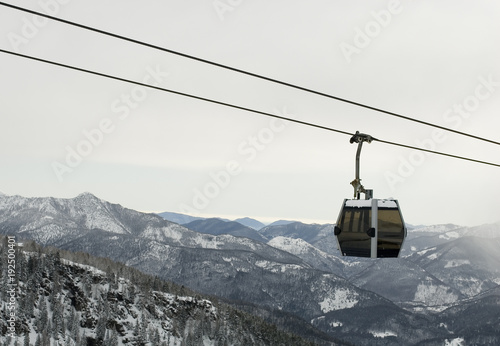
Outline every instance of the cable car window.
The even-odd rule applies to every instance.
[[[344,255],[350,256],[369,257],[370,255],[370,249],[371,239],[366,232],[370,227],[371,213],[371,208],[344,207],[337,224],[341,232],[338,236],[338,240],[341,246],[342,251]]]
[[[377,249],[378,257],[398,257],[403,241],[405,234],[405,230],[401,215],[398,209],[378,209],[378,234]]]
[[[404,233],[404,228],[400,214],[398,209],[384,209],[378,208],[378,223],[379,235],[386,236],[402,236]]]

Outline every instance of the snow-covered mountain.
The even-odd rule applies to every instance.
[[[406,246],[406,258],[374,260],[338,257],[332,225],[306,225],[299,223],[266,227],[258,231],[269,243],[225,234],[215,235],[199,233],[165,220],[158,215],[140,213],[102,200],[90,194],[83,194],[73,199],[38,198],[25,198],[17,196],[4,196],[0,198],[0,233],[14,234],[19,238],[35,239],[41,243],[110,258],[202,292],[270,310],[274,309],[303,318],[331,337],[362,345],[379,344],[414,344],[427,340],[425,344],[443,344],[446,339],[455,339],[459,330],[446,312],[495,288],[499,283],[496,268],[500,267],[491,252],[499,245],[495,241],[495,226],[488,226],[492,244],[489,248],[480,241],[467,241],[466,235],[481,230],[461,230],[458,226],[448,225],[420,231],[416,228],[410,232]],[[495,300],[496,292],[478,303]],[[493,309],[486,309],[488,315],[500,311]],[[425,242],[433,246],[426,248]]]
[[[404,248],[406,256],[395,259],[372,260],[333,256],[317,249],[300,238],[290,238],[279,236],[271,240],[268,244],[294,254],[316,268],[332,272],[344,277],[357,286],[377,293],[410,309],[420,309],[443,310],[453,304],[487,291],[500,284],[500,252],[498,251],[500,239],[500,224],[492,224],[479,227],[467,228],[451,225],[440,225],[413,230],[410,234]],[[471,235],[483,234],[487,239]]]
[[[336,256],[340,254],[337,248],[337,243],[334,234],[334,225],[306,224],[299,222],[289,222],[285,223],[272,224],[258,231],[269,240],[278,237],[284,237],[303,240],[326,253]]]
[[[240,311],[171,283],[164,282],[117,263],[102,259],[66,252],[60,253],[28,243],[16,255],[17,269],[14,282],[9,275],[0,276],[1,287],[8,288],[0,297],[0,344],[5,345],[121,345],[217,345],[228,344],[241,345],[245,344],[260,345],[280,344],[295,345],[313,345],[304,339],[276,329],[259,318]],[[9,250],[6,240],[1,238],[0,256],[5,259]],[[11,288],[16,294],[17,305],[10,309]],[[13,313],[15,317],[15,327],[11,330],[9,321]]]
[[[466,297],[472,297],[496,287],[500,284],[500,238],[487,239],[467,236],[417,252],[407,257],[408,261],[411,261],[442,282],[456,290]]]
[[[334,256],[320,250],[304,240],[300,238],[290,238],[281,236],[277,236],[269,241],[268,244],[274,247],[285,251],[297,256],[315,268],[328,272],[330,272],[343,277],[347,277],[345,270],[346,266],[349,266],[348,262],[337,256]]]

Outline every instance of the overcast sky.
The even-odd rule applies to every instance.
[[[247,216],[266,221],[281,219],[335,223],[343,198],[352,198],[356,147],[347,136],[162,92],[0,53],[0,191],[10,195],[72,197],[87,190],[103,199],[141,211],[156,212],[168,211],[233,218]],[[117,1],[40,0],[7,2],[171,49],[461,131],[500,141],[500,3],[496,1],[355,1],[237,0]],[[93,70],[351,132],[358,130],[378,138],[493,162],[500,163],[499,147],[344,103],[239,74],[0,6],[0,48]],[[365,187],[374,189],[375,198],[398,198],[406,222],[413,224],[453,223],[470,226],[499,221],[500,168],[471,163],[374,142],[363,146],[360,176]]]

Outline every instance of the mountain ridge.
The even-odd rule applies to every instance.
[[[245,226],[238,222],[234,221],[225,221],[215,218],[208,218],[210,219],[199,220],[195,220],[185,224],[183,226],[194,231],[215,235],[219,235],[226,234],[235,236],[244,237],[265,243],[268,240],[262,236],[259,232],[252,228]]]

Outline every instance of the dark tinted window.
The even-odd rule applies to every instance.
[[[341,232],[338,236],[338,240],[343,254],[349,256],[370,257],[371,238],[365,232],[370,228],[371,216],[371,208],[344,207],[338,220],[337,225],[341,230]]]
[[[397,257],[401,248],[405,234],[404,233],[404,227],[400,212],[398,209],[378,209],[378,240],[377,253],[378,257]]]

